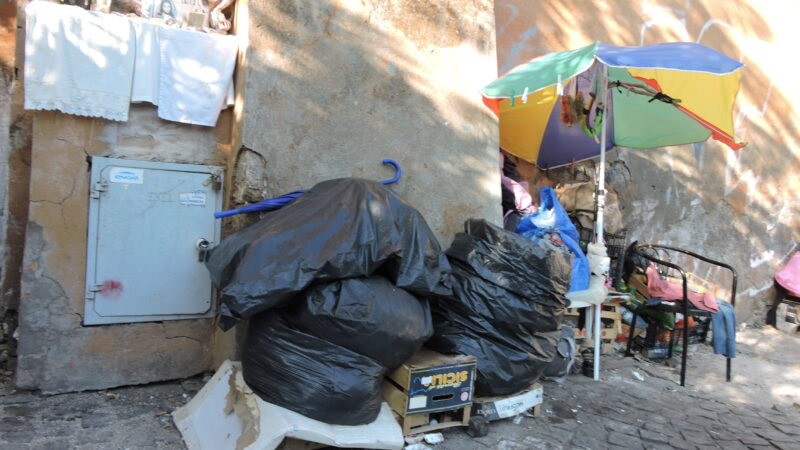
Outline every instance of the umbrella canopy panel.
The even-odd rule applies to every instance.
[[[665,43],[642,47],[611,46],[597,42],[579,49],[548,54],[517,67],[482,89],[484,103],[499,116],[501,145],[505,150],[542,167],[553,167],[598,156],[600,152],[597,115],[602,112],[612,127],[606,140],[607,148],[615,144],[638,149],[705,141],[710,135],[733,148],[742,147],[734,140],[732,110],[739,84],[741,63],[700,44],[690,43]],[[599,97],[598,64],[608,65],[608,78],[612,95],[606,106],[590,102]]]

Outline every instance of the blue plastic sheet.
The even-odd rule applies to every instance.
[[[551,237],[555,232],[559,235],[564,244],[573,254],[571,282],[569,292],[588,289],[589,283],[590,271],[588,259],[579,246],[579,235],[577,230],[570,220],[565,210],[558,200],[554,190],[550,187],[543,187],[540,192],[540,207],[538,211],[522,218],[515,232],[537,241]]]

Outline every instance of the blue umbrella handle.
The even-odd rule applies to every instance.
[[[393,178],[386,180],[380,182],[381,184],[386,185],[392,184],[398,182],[402,175],[402,170],[399,164],[395,161],[391,159],[385,159],[381,162],[384,164],[393,166],[396,172],[395,176]]]
[[[263,200],[263,201],[241,207],[241,208],[218,212],[214,214],[215,218],[222,218],[244,213],[275,210],[280,208],[292,202],[301,195],[307,191],[299,190],[271,199]],[[402,170],[399,164],[395,161],[391,159],[383,159],[383,164],[391,165],[396,170],[395,177],[379,182],[385,185],[396,183],[402,177]]]

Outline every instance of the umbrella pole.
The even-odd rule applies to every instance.
[[[600,72],[601,100],[603,107],[603,114],[601,120],[601,135],[600,168],[598,176],[597,207],[597,212],[595,225],[596,229],[596,243],[604,245],[604,217],[605,195],[606,140],[607,120],[609,110],[608,105],[608,93],[607,66],[601,63]],[[593,379],[599,381],[601,346],[601,319],[602,303],[599,303],[594,306],[593,317],[594,356]]]
[[[604,244],[604,225],[605,187],[606,146],[607,124],[607,118],[609,110],[607,102],[608,97],[607,66],[601,63],[600,76],[600,82],[601,90],[600,100],[603,106],[603,115],[601,119],[601,134],[600,167],[598,177],[597,206],[597,212],[595,226],[596,238],[595,243]]]

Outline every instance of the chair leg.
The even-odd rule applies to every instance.
[[[788,292],[783,286],[776,282],[774,282],[775,297],[773,303],[768,310],[766,318],[766,324],[771,326],[776,327],[776,318],[777,308],[788,293]]]
[[[638,318],[638,314],[634,310],[632,321],[630,325],[630,328],[628,337],[628,341],[626,347],[625,356],[628,357],[632,356],[631,349],[635,331],[635,325]]]
[[[731,381],[731,364],[732,362],[730,357],[727,357],[726,360],[726,381],[729,382]]]
[[[688,322],[687,315],[684,315],[683,339],[682,346],[682,353],[681,376],[681,386],[685,386],[685,382],[686,368],[688,352]]]
[[[671,360],[673,353],[674,339],[675,329],[673,326],[673,330],[669,330],[669,341],[668,354],[667,361]],[[675,314],[673,314],[674,316],[675,318]]]

